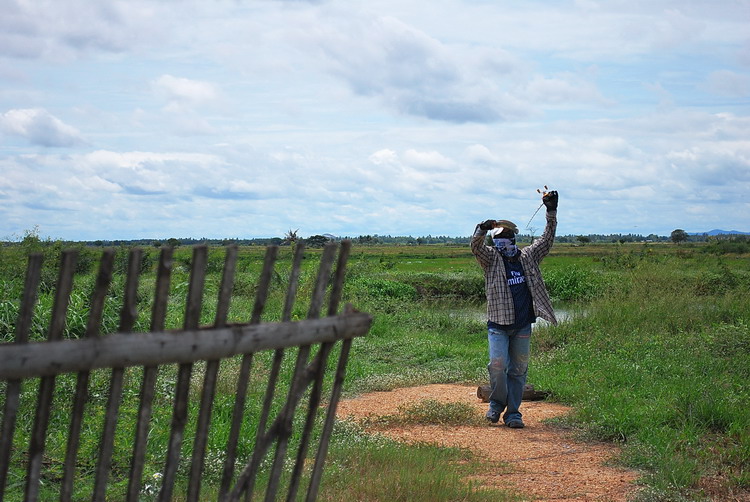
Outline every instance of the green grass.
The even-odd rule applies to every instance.
[[[499,502],[521,500],[511,492],[477,487],[466,481],[466,477],[479,474],[507,472],[507,466],[486,463],[464,450],[452,448],[441,448],[425,444],[407,446],[378,435],[365,434],[357,424],[345,421],[338,423],[332,442],[319,500],[340,502],[359,501],[402,501],[427,500],[434,501]]]
[[[557,327],[537,324],[533,337],[529,380],[537,389],[551,392],[553,399],[571,405],[576,411],[558,421],[584,437],[621,443],[621,464],[642,470],[644,489],[639,500],[698,500],[708,491],[716,499],[750,489],[750,293],[750,260],[736,248],[722,255],[720,247],[599,243],[591,246],[556,245],[541,267],[552,298],[575,314]],[[354,340],[344,395],[431,383],[484,383],[487,377],[482,273],[466,246],[354,246],[343,299],[375,316],[369,336]],[[336,426],[320,500],[393,500],[393,493],[403,493],[401,500],[510,500],[510,495],[485,492],[464,482],[461,474],[482,464],[467,452],[426,446],[405,446],[353,430],[351,425]],[[204,490],[207,495],[216,492],[238,365],[237,360],[222,362]],[[108,371],[93,372],[81,451],[79,498],[88,497],[109,381]],[[160,372],[153,430],[143,484],[158,485],[168,432],[176,368],[164,367]],[[0,341],[12,341],[23,281],[24,260],[16,248],[0,248]],[[140,379],[140,371],[128,370],[115,452],[112,486],[114,500],[123,493]],[[238,322],[250,320],[264,248],[241,248],[229,320]],[[95,252],[85,248],[71,302],[66,337],[82,335],[96,266]],[[69,403],[76,378],[63,375],[55,399],[47,455],[52,462],[63,459]],[[42,288],[32,330],[32,339],[44,340],[51,310],[59,246],[40,247],[46,256]],[[33,418],[35,381],[28,381],[24,391],[8,495],[22,489],[24,447]],[[167,327],[180,328],[191,257],[189,249],[177,249]],[[474,419],[461,410],[428,401],[400,411],[389,420],[435,423],[444,416],[463,423]],[[270,366],[270,353],[256,356],[249,399],[248,430],[239,448],[246,456],[253,446],[252,426]],[[291,248],[281,248],[265,320],[278,320],[291,262]],[[137,330],[147,330],[157,250],[147,249],[143,262]],[[212,323],[223,253],[211,248],[202,323]],[[305,318],[320,251],[310,249],[305,260],[294,318]],[[104,314],[105,331],[116,330],[124,282],[117,275]],[[186,438],[194,425],[201,385],[202,365],[195,366],[191,391],[192,404]],[[51,499],[60,473],[51,467],[44,481],[44,496]],[[286,355],[283,373],[290,373],[294,354]],[[192,442],[186,439],[182,456],[189,458]],[[118,263],[124,263],[127,250],[118,250]],[[179,483],[186,484],[186,470],[181,467]]]
[[[578,314],[557,327],[538,325],[535,330],[529,380],[538,388],[551,391],[554,399],[573,406],[576,411],[559,422],[578,431],[582,437],[619,442],[623,447],[622,464],[642,470],[645,487],[641,500],[699,500],[709,484],[713,498],[750,488],[750,386],[750,263],[744,255],[713,255],[701,247],[641,244],[558,248],[543,264],[544,277],[553,298]],[[465,284],[482,284],[481,272],[469,255],[465,268],[453,262],[450,269],[416,269],[442,260],[438,258],[389,268],[370,258],[367,277],[417,287],[417,301],[351,292],[360,308],[376,313],[376,322],[369,337],[358,341],[348,387],[356,392],[435,382],[482,382],[485,378],[485,331],[481,317],[473,315],[483,309],[475,290]],[[387,420],[405,420],[398,415]]]
[[[380,427],[385,428],[409,424],[415,425],[464,426],[483,426],[487,423],[484,417],[476,413],[473,407],[465,403],[449,402],[445,403],[437,400],[428,398],[415,403],[400,405],[395,414],[378,416],[373,418],[365,419],[364,424],[369,427]]]
[[[748,272],[741,264],[733,271],[718,260],[704,262],[669,258],[642,261],[622,274],[620,282],[612,282],[606,293],[588,302],[585,314],[559,327],[539,329],[536,334],[538,353],[529,376],[540,387],[551,390],[556,399],[572,404],[576,411],[564,420],[594,438],[623,442],[622,463],[644,470],[646,482],[655,493],[672,493],[687,497],[700,495],[704,480],[721,475],[727,491],[749,488],[750,457],[747,446],[750,429],[750,391],[746,383],[750,378],[750,312]]]

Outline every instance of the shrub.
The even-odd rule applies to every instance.
[[[722,240],[715,240],[703,249],[704,252],[717,255],[726,254],[745,254],[750,253],[750,239],[744,236],[740,237],[736,237]]]
[[[123,246],[115,251],[114,274],[117,275],[126,275],[127,273],[129,264],[130,248]],[[152,250],[144,249],[141,256],[139,267],[139,271],[142,273],[150,271],[156,262],[155,255],[151,255]]]
[[[484,279],[480,274],[473,275],[457,274],[418,273],[404,276],[400,278],[415,288],[420,297],[424,298],[443,297],[456,297],[467,300],[474,301],[483,301],[485,298]]]
[[[100,252],[83,246],[78,246],[78,255],[75,268],[75,275],[85,275],[90,273],[93,269],[95,264],[98,263]]]
[[[415,287],[401,282],[383,279],[373,278],[366,278],[362,277],[354,280],[351,285],[353,289],[360,290],[368,296],[375,298],[387,298],[407,300],[414,300],[417,296],[417,291]]]
[[[551,297],[556,300],[565,301],[587,300],[593,298],[599,291],[601,286],[600,278],[591,271],[585,270],[575,265],[565,268],[549,271],[544,274],[544,280]]]

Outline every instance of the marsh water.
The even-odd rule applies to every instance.
[[[452,310],[450,316],[458,318],[468,318],[473,320],[477,320],[483,323],[486,321],[486,306],[476,307]],[[582,315],[581,311],[567,303],[561,302],[553,305],[556,317],[559,323],[565,322],[577,316]],[[539,318],[535,325],[548,325],[549,321]]]

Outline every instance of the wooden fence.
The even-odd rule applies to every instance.
[[[249,323],[233,324],[227,322],[238,254],[237,246],[227,246],[213,326],[199,327],[204,294],[208,251],[205,246],[193,247],[183,329],[165,331],[174,250],[163,247],[159,258],[149,332],[132,333],[138,314],[136,309],[142,249],[131,249],[117,333],[100,335],[102,315],[113,276],[115,251],[106,249],[101,256],[97,278],[90,299],[85,334],[78,339],[65,339],[64,335],[77,255],[76,251],[63,251],[46,342],[29,342],[42,269],[41,255],[30,255],[13,343],[0,344],[0,388],[5,386],[0,444],[0,500],[40,500],[40,485],[53,479],[61,501],[73,500],[80,466],[79,450],[90,391],[90,378],[94,369],[109,368],[111,372],[92,485],[87,500],[102,501],[121,497],[133,502],[144,499],[144,461],[154,428],[167,426],[152,421],[152,409],[160,367],[177,365],[176,380],[171,383],[173,408],[167,450],[154,500],[206,500],[206,487],[201,487],[221,361],[236,356],[241,360],[236,378],[236,392],[219,485],[208,490],[216,500],[248,500],[264,491],[257,477],[263,465],[266,470],[265,500],[314,500],[317,495],[353,336],[364,336],[371,325],[371,317],[347,307],[342,315],[338,313],[350,243],[345,240],[340,246],[331,242],[323,249],[305,320],[290,321],[298,289],[304,246],[296,245],[280,322],[261,322],[273,277],[278,247],[267,247]],[[126,495],[111,495],[113,450],[123,393],[125,368],[132,366],[142,379],[135,431],[131,431],[132,447]],[[69,409],[65,454],[54,466],[44,452],[55,390],[56,378],[67,372],[76,376],[75,390],[64,405]],[[273,351],[261,410],[254,420],[254,444],[251,454],[237,458],[246,412],[246,399],[254,355],[260,351]],[[189,467],[183,455],[194,363],[202,361],[203,377],[198,416],[193,416],[188,435],[194,432]],[[35,412],[30,428],[28,443],[16,444],[20,397],[28,399],[28,392],[34,392]],[[292,376],[280,393],[284,352],[297,353]],[[8,484],[10,462],[24,462],[25,479]],[[323,382],[330,353],[339,353],[334,376]],[[314,430],[317,412],[326,409],[321,426]],[[305,418],[294,420],[296,409],[306,407]],[[320,317],[328,291],[327,316]],[[280,482],[285,464],[294,466],[286,470],[284,483]],[[178,471],[187,482],[176,483]],[[293,432],[295,452],[289,452]]]

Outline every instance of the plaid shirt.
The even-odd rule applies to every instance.
[[[485,245],[486,231],[482,230],[477,225],[471,241],[471,247],[472,251],[485,274],[485,285],[487,301],[487,312],[488,320],[501,325],[513,325],[515,315],[512,295],[507,282],[506,272],[502,255],[495,247]],[[553,245],[557,222],[556,211],[548,211],[546,215],[547,223],[543,234],[530,245],[520,250],[520,260],[523,266],[527,284],[533,301],[534,314],[556,325],[557,322],[549,295],[543,280],[539,265]]]

